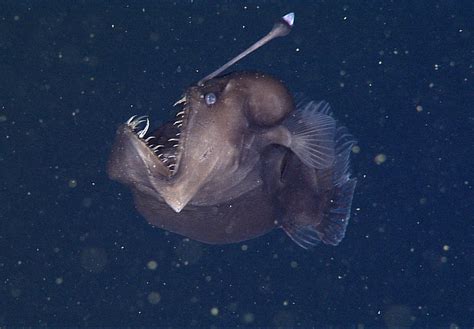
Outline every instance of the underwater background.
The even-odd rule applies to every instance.
[[[0,327],[30,326],[285,327],[361,328],[470,328],[474,325],[474,162],[473,5],[470,1],[438,1],[109,1],[1,1],[0,11]],[[338,120],[347,127],[359,142],[352,155],[353,174],[358,180],[350,222],[345,238],[338,247],[322,245],[309,252],[299,247],[280,230],[240,244],[214,246],[202,244],[150,226],[135,210],[129,189],[108,179],[105,168],[117,126],[134,114],[149,115],[154,127],[175,115],[172,106],[183,91],[268,32],[276,19],[294,10],[296,23],[290,35],[277,39],[234,66],[232,70],[260,70],[280,78],[293,93],[302,93],[309,99],[329,101]]]

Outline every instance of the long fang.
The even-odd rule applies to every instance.
[[[135,115],[131,117],[127,120],[126,124],[127,122],[127,125],[129,125],[134,121],[137,116],[138,115]]]
[[[179,100],[176,102],[175,102],[173,106],[175,106],[179,104],[187,102],[186,101],[186,96],[183,97]]]
[[[138,133],[138,136],[141,138],[143,138],[147,132],[150,125],[149,119],[147,117],[146,120],[146,124],[145,128]]]

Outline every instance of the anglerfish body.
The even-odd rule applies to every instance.
[[[254,238],[280,227],[300,246],[307,249],[321,241],[335,246],[343,239],[348,222],[356,180],[350,177],[349,158],[354,141],[346,128],[337,125],[326,102],[310,102],[296,106],[293,97],[280,81],[262,73],[237,72],[202,82],[186,90],[175,120],[154,130],[150,129],[148,120],[134,117],[119,127],[108,165],[109,176],[131,188],[138,211],[154,226],[203,242],[213,244],[234,243]]]

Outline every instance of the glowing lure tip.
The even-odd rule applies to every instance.
[[[295,16],[294,12],[291,12],[282,17],[282,18],[291,28],[294,24],[294,22]]]

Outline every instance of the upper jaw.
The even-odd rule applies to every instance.
[[[186,137],[185,131],[188,118],[187,113],[191,110],[186,101],[186,96],[175,104],[184,106],[177,113],[175,119],[153,131],[150,128],[150,122],[146,116],[141,117],[133,116],[124,124],[119,129],[117,140],[121,147],[117,148],[121,152],[115,156],[115,168],[121,168],[121,172],[125,173],[125,171],[129,173],[127,181],[138,188],[150,188],[159,194],[163,199],[177,214],[188,204],[199,188],[200,184],[189,184],[187,177],[179,167],[185,152],[184,148]],[[129,163],[134,163],[130,168]]]
[[[134,173],[132,183],[140,189],[147,187],[158,193],[169,206],[178,214],[189,202],[195,194],[200,185],[198,184],[188,184],[188,179],[178,172],[179,160],[184,152],[179,151],[176,156],[178,160],[176,168],[167,165],[162,156],[161,150],[170,148],[151,146],[147,140],[146,130],[149,125],[144,118],[132,118],[127,123],[122,126],[120,134],[126,143],[131,146],[132,152],[126,152],[120,157],[122,161],[128,158],[127,163],[134,163],[132,171]],[[128,146],[122,150],[131,150]]]
[[[149,119],[145,116],[132,116],[125,124],[135,138],[139,140],[167,169],[167,177],[175,176],[178,172],[180,162],[184,148],[185,135],[185,129],[187,118],[186,114],[188,110],[186,102],[186,96],[175,103],[175,106],[181,104],[185,105],[177,113],[174,121],[160,127],[154,131],[150,131],[150,124]]]

